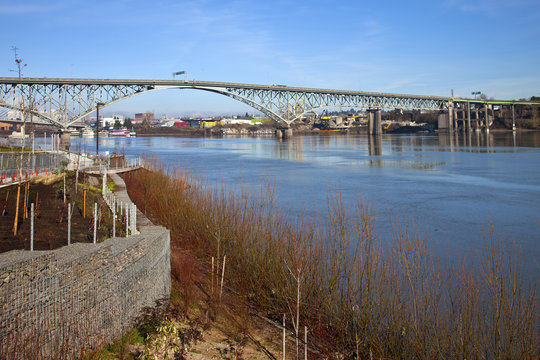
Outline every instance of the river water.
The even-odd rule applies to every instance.
[[[540,279],[540,156],[540,133],[492,133],[413,135],[386,135],[375,137],[364,135],[334,135],[298,136],[282,141],[272,137],[191,138],[167,137],[111,138],[100,139],[100,152],[113,151],[132,157],[144,155],[155,156],[165,164],[178,165],[205,178],[210,184],[245,185],[256,188],[269,180],[276,184],[278,205],[292,216],[314,217],[320,212],[324,220],[327,215],[328,191],[339,191],[346,205],[352,206],[361,198],[371,206],[376,216],[376,231],[383,243],[392,241],[392,225],[397,219],[426,236],[441,254],[474,254],[482,248],[484,235],[492,228],[496,237],[502,238],[507,245],[516,244],[525,257],[526,269],[533,278]],[[95,153],[95,139],[72,139],[72,151]]]

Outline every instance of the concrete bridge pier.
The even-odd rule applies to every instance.
[[[515,120],[515,107],[513,103],[512,106],[512,130],[514,133],[515,136],[516,127]]]
[[[453,131],[455,127],[454,126],[455,112],[454,105],[452,101],[449,101],[448,104],[448,129],[451,133]]]
[[[475,105],[474,114],[475,131],[480,131],[481,124],[480,121],[480,111],[477,105],[476,107]]]
[[[292,138],[293,136],[293,132],[292,128],[288,128],[284,130],[284,138]]]
[[[276,131],[276,137],[281,138],[287,139],[288,138],[292,138],[293,136],[293,132],[292,128],[288,127],[284,128],[278,128]]]
[[[441,112],[438,117],[438,127],[439,131],[444,132],[453,132],[457,127],[457,114],[456,110],[452,101],[448,101],[448,112],[444,111]]]
[[[69,133],[67,132],[63,132],[60,137],[60,141],[59,146],[61,150],[69,151],[70,147],[70,141],[71,137]]]
[[[471,102],[467,103],[467,123],[466,128],[469,133],[471,130]]]
[[[489,110],[491,106],[486,103],[485,105],[484,103],[484,108],[485,116],[484,121],[485,119],[485,131],[488,132],[489,132],[490,120]]]
[[[382,133],[382,117],[381,110],[379,109],[369,110],[368,127],[368,134],[371,135],[381,135]]]

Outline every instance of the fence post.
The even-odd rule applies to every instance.
[[[130,236],[129,235],[129,206],[130,205],[126,204],[125,212],[126,220],[126,237]]]
[[[307,326],[304,326],[304,330],[305,338],[304,340],[305,344],[305,353],[304,360],[307,360],[308,356],[307,355],[307,335],[308,331]]]
[[[71,241],[71,203],[68,203],[68,246],[70,245]]]
[[[136,206],[137,205],[133,204],[131,206],[131,232],[132,234],[136,233]]]
[[[112,237],[115,237],[116,233],[116,217],[117,219],[116,213],[113,212],[113,232]]]
[[[34,203],[31,203],[31,232],[30,247],[30,251],[34,251]]]
[[[282,346],[283,350],[283,360],[286,360],[286,336],[285,319],[285,314],[283,314],[283,342]]]
[[[94,210],[94,233],[93,242],[95,245],[97,241],[96,237],[97,239],[97,203],[95,203]]]

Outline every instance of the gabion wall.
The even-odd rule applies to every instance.
[[[96,245],[79,243],[51,251],[29,251],[17,250],[0,254],[0,358],[72,358],[82,351],[94,348],[117,339],[131,327],[143,307],[155,305],[156,300],[170,297],[170,234],[166,228],[155,226],[142,226],[139,234],[126,238],[112,238]]]

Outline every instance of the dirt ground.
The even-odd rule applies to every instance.
[[[72,203],[71,230],[71,242],[93,242],[94,221],[93,217],[94,209],[94,203],[98,202],[98,229],[97,236],[98,242],[112,236],[112,224],[109,210],[99,195],[100,189],[98,177],[79,175],[77,191],[75,191],[75,175],[66,175],[66,202],[64,202],[64,174],[59,174],[40,177],[30,182],[27,191],[25,187],[28,183],[23,183],[20,188],[17,232],[14,236],[14,227],[16,212],[18,185],[7,186],[0,189],[0,252],[5,252],[16,249],[30,249],[31,211],[31,203],[34,203],[35,210],[34,227],[34,250],[51,250],[67,245],[68,237],[68,203]],[[84,194],[84,182],[86,182],[86,213],[83,212]],[[25,197],[25,191],[27,199],[26,214],[24,205]],[[117,222],[117,229],[122,229],[121,225]]]

